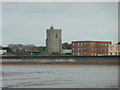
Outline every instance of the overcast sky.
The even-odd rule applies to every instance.
[[[40,45],[45,45],[46,35],[46,29],[50,28],[51,24],[53,27],[62,29],[62,43],[67,42],[71,43],[71,41],[75,41],[80,40],[78,41],[87,40],[91,40],[96,41],[94,40],[101,41],[99,40],[106,41],[112,41],[113,43],[114,44],[118,42],[118,3],[112,2],[92,2],[88,3],[88,2],[85,3],[81,2],[77,3],[63,2],[64,3],[56,2],[58,3],[52,2],[48,3],[36,2],[35,3],[31,2],[22,2],[15,3],[13,2],[9,3],[5,2],[7,3],[2,3],[2,9],[3,7],[2,13],[3,17],[2,18],[2,39],[3,39],[2,43],[5,47],[5,45],[13,43],[13,44],[17,43],[22,44],[29,44]]]

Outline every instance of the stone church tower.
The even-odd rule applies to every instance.
[[[51,26],[50,29],[47,29],[46,34],[47,34],[46,43],[46,49],[48,53],[57,52],[61,53],[62,48],[61,37],[61,29],[53,29],[55,28]]]

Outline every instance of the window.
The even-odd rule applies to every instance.
[[[56,39],[58,36],[56,32],[56,34]]]
[[[93,43],[90,44],[93,46]]]
[[[109,50],[112,50],[112,47],[110,45]]]
[[[81,43],[78,44],[81,46]]]
[[[91,48],[92,50],[93,52],[93,48]]]
[[[79,51],[79,48],[78,49]]]
[[[96,45],[96,43],[93,44]]]
[[[78,47],[80,44],[81,43],[78,43]]]
[[[104,50],[104,48],[101,49]]]
[[[105,46],[104,42],[102,45],[103,46]]]
[[[101,43],[98,43],[98,47],[100,44]]]
[[[107,46],[107,44],[104,45]]]
[[[74,52],[74,47],[73,50]]]
[[[78,52],[78,57],[80,55]]]
[[[86,43],[83,44],[86,45]]]
[[[82,53],[79,54],[82,56]]]
[[[84,52],[84,55],[86,55],[86,52]]]
[[[83,46],[83,43],[81,43],[81,46]]]

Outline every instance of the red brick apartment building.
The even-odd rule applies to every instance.
[[[72,44],[72,55],[79,56],[93,56],[104,55],[108,55],[108,45],[111,45],[111,42],[101,41],[73,41]]]

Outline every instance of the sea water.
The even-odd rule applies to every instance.
[[[78,65],[69,65],[71,66],[65,65],[28,65],[3,65],[2,68],[2,87],[13,88],[117,88],[118,86],[118,67],[100,66],[99,67],[93,66],[83,66],[85,67]]]

